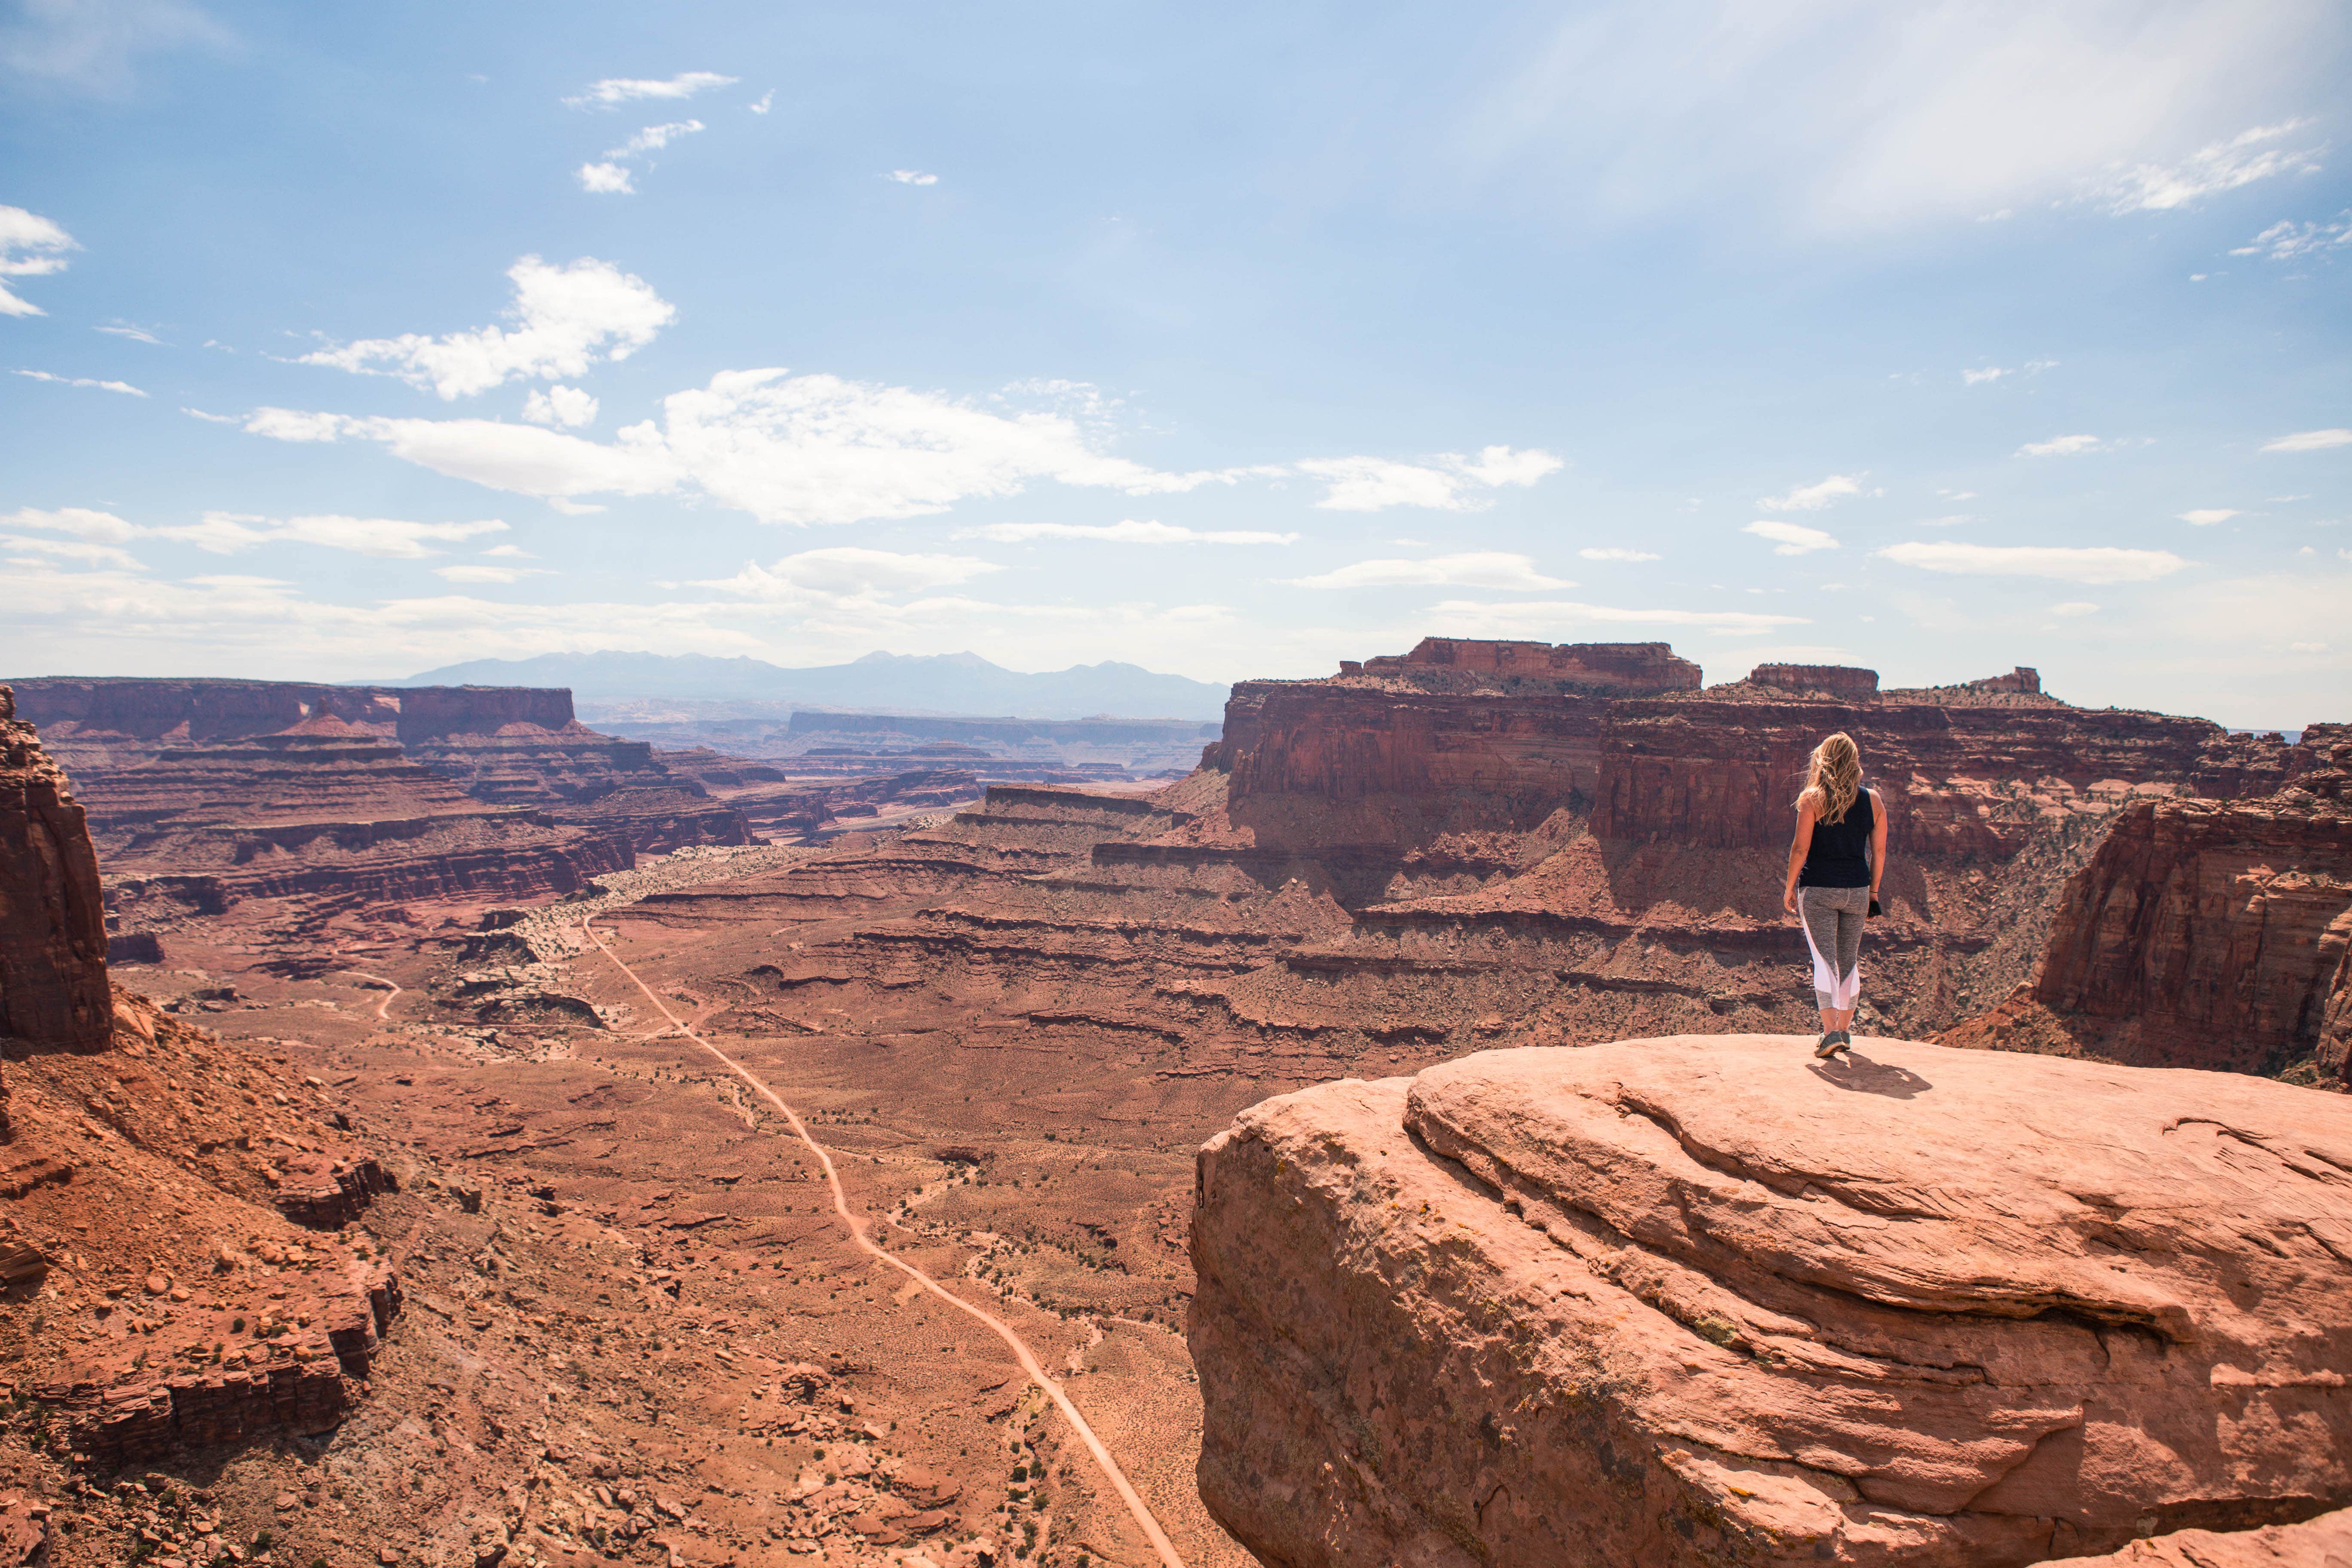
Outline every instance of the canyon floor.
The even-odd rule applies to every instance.
[[[457,976],[478,909],[407,906],[400,918],[345,922],[337,968],[289,979],[229,922],[173,932],[168,966],[117,966],[116,981],[211,1031],[248,1067],[256,1116],[278,1094],[314,1095],[399,1182],[351,1230],[389,1252],[407,1296],[360,1401],[335,1431],[87,1477],[10,1434],[0,1480],[53,1506],[52,1561],[64,1568],[132,1561],[463,1563],[640,1562],[1152,1563],[1160,1558],[1097,1464],[996,1334],[855,1244],[809,1149],[777,1113],[657,1013],[628,972],[643,976],[689,1026],[719,1010],[688,979],[730,940],[722,929],[687,942],[616,920],[645,894],[774,872],[817,851],[693,852],[604,880],[618,891],[552,907],[533,924],[570,955],[509,971],[508,993],[584,1000],[609,1027],[513,1002],[494,1026]],[[895,1254],[1006,1323],[1056,1377],[1190,1564],[1246,1563],[1196,1498],[1199,1401],[1182,1336],[1192,1149],[1262,1089],[1198,1085],[1143,1110],[1058,1051],[1013,1047],[955,1066],[817,1007],[773,1034],[727,1033],[726,1050],[798,1111],[832,1159],[847,1205]],[[47,1090],[68,1110],[76,1086],[35,1061],[13,1069],[20,1113]],[[612,956],[584,943],[578,922],[593,913]],[[127,1281],[158,1264],[126,1253],[113,1270]],[[206,1215],[170,1226],[186,1252]],[[18,1317],[19,1364],[38,1371]]]

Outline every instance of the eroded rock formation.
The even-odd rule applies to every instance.
[[[2058,900],[2050,937],[2032,981],[1991,1013],[1951,1032],[1949,1042],[2095,1055],[2135,1063],[2273,1072],[2304,1062],[2316,1079],[2346,1086],[2352,1048],[2352,726],[2318,724],[2305,732],[2285,789],[2254,800],[2146,800],[2121,814],[2090,862],[2069,880]]]
[[[1264,1561],[1296,1568],[1402,1563],[1618,1565],[1869,1563],[1984,1568],[2110,1550],[2158,1531],[2294,1524],[2352,1497],[2352,1102],[2234,1075],[2169,1073],[1864,1038],[1848,1063],[1813,1064],[1800,1037],[1720,1036],[1474,1055],[1402,1079],[1336,1081],[1257,1105],[1201,1152],[1192,1249],[1199,1283],[1190,1337],[1206,1405],[1201,1483],[1213,1512]]]
[[[11,689],[0,686],[0,1039],[13,1037],[39,1046],[87,1049],[101,1048],[109,1035],[110,1012],[106,976],[107,939],[98,866],[80,806],[63,771],[44,752],[33,724],[16,721]]]

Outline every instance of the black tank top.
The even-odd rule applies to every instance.
[[[1833,824],[1815,819],[1808,854],[1800,873],[1800,887],[1859,888],[1870,885],[1870,870],[1866,852],[1875,821],[1873,798],[1866,788],[1859,791],[1842,821]]]

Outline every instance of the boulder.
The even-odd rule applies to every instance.
[[[1728,1035],[1474,1054],[1407,1079],[1329,1083],[1258,1104],[1201,1151],[1196,1186],[1192,1345],[1205,1403],[1200,1488],[1215,1517],[1269,1564],[1570,1564],[1632,1568],[1829,1563],[1988,1568],[2114,1550],[2151,1533],[2295,1524],[2352,1497],[2352,1100],[2253,1079],[1863,1039],[1846,1062],[1815,1063],[1799,1037]]]

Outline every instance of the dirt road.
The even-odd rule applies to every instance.
[[[818,1161],[828,1184],[835,1212],[854,1242],[866,1252],[898,1270],[937,1298],[985,1325],[1010,1347],[1024,1373],[1047,1394],[1072,1426],[1113,1490],[1117,1492],[1166,1568],[1186,1568],[1182,1559],[1142,1498],[1064,1390],[1013,1329],[998,1317],[952,1293],[928,1274],[876,1242],[862,1220],[853,1214],[829,1152],[812,1137],[798,1114],[770,1087],[680,1019],[638,975],[609,948],[593,927],[593,914],[580,921],[583,936],[626,976],[677,1032],[717,1060],[780,1112]]]

